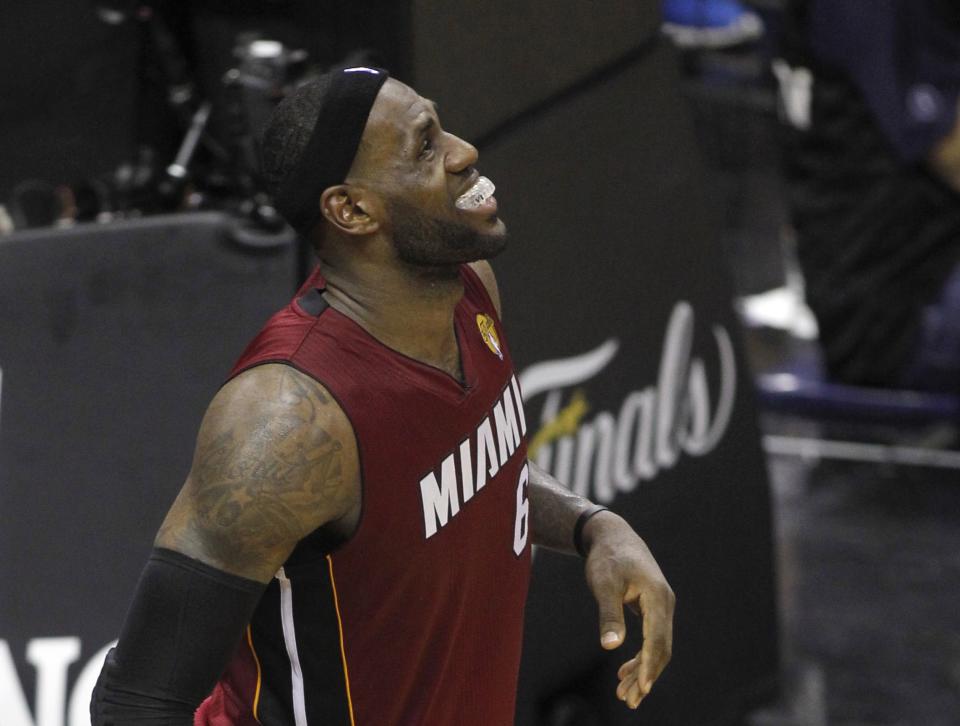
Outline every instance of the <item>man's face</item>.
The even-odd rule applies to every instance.
[[[478,154],[474,147],[441,128],[435,105],[403,84],[391,79],[383,86],[371,111],[356,160],[348,181],[366,186],[382,197],[387,215],[383,226],[391,233],[398,256],[407,263],[431,266],[455,264],[490,258],[502,251],[506,244],[506,228],[497,215],[497,201],[491,194],[480,206],[464,203],[480,177],[474,166]]]

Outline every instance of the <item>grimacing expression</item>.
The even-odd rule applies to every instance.
[[[348,181],[363,184],[374,191],[382,198],[386,215],[384,225],[391,233],[398,258],[413,265],[451,265],[493,257],[506,247],[506,227],[497,215],[496,200],[492,198],[478,209],[462,210],[456,207],[456,199],[473,185],[479,176],[474,166],[478,157],[476,148],[441,128],[435,104],[400,82],[390,79],[384,84],[370,113],[356,164]]]

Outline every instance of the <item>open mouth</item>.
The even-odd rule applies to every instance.
[[[495,185],[486,177],[480,176],[474,184],[465,192],[458,197],[455,202],[456,208],[463,211],[467,211],[474,210],[478,208],[491,198],[495,190]]]

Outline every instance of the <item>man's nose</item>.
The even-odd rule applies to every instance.
[[[452,134],[448,134],[449,138],[449,145],[446,157],[446,165],[447,171],[454,173],[458,173],[474,165],[478,159],[478,151],[473,145]]]

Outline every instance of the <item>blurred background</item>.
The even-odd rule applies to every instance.
[[[186,475],[199,417],[245,345],[274,310],[284,305],[313,265],[310,251],[278,217],[259,180],[256,135],[272,109],[292,88],[335,64],[379,65],[439,103],[443,125],[480,148],[479,169],[494,180],[512,247],[495,263],[531,428],[530,455],[573,488],[625,515],[648,541],[678,596],[674,661],[636,713],[614,699],[618,658],[598,651],[594,608],[575,559],[536,553],[517,712],[518,726],[635,725],[960,725],[960,196],[960,12],[950,0],[538,0],[461,5],[430,0],[194,0],[36,0],[0,7],[0,596],[0,725],[87,726],[89,695],[163,514]],[[626,649],[639,647],[639,624],[634,622]]]

